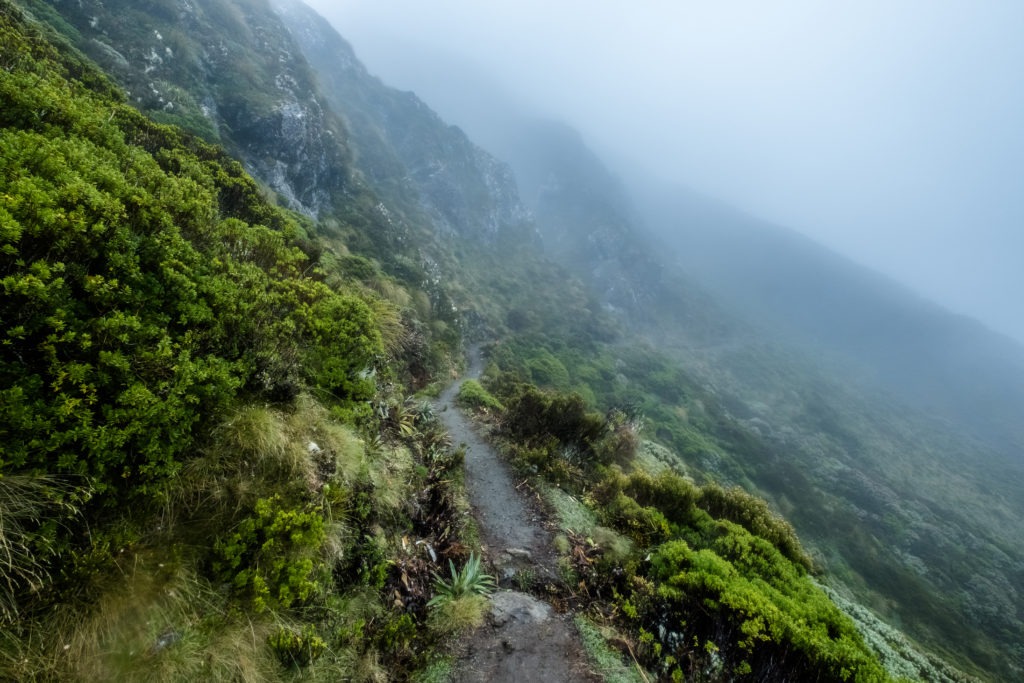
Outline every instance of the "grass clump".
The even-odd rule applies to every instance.
[[[416,683],[448,683],[451,679],[454,666],[454,661],[452,657],[448,656],[441,656],[432,661],[417,675],[412,679]]]
[[[47,538],[34,532],[38,528],[57,523],[76,514],[72,488],[53,477],[44,475],[13,475],[0,478],[0,626],[16,620],[18,616],[18,594],[24,591],[35,593],[43,589],[50,579],[46,561],[55,552]],[[86,499],[87,493],[80,496]]]
[[[574,620],[586,653],[602,679],[607,683],[647,683],[651,679],[641,672],[638,664],[629,665],[609,645],[600,628],[584,616],[578,615]]]
[[[428,626],[433,633],[443,638],[476,628],[483,624],[488,604],[487,598],[481,594],[466,594],[458,597],[445,599],[435,604],[428,618]]]

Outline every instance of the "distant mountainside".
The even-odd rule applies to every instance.
[[[674,258],[696,280],[753,319],[810,352],[824,352],[846,357],[873,381],[918,408],[963,430],[1018,462],[1024,461],[1024,347],[971,319],[952,314],[885,277],[861,267],[790,230],[765,223],[678,188],[666,188],[657,193],[649,184],[647,194],[641,202],[649,228],[673,248]]]
[[[507,158],[515,171],[525,204],[534,215],[546,250],[587,282],[628,321],[636,334],[654,341],[709,387],[742,426],[731,442],[734,455],[744,451],[745,438],[760,440],[756,459],[738,457],[729,466],[704,455],[686,459],[690,466],[758,489],[777,503],[863,599],[875,592],[875,605],[935,647],[959,634],[976,661],[991,660],[989,633],[1024,633],[1018,610],[995,607],[1003,599],[1017,605],[1024,592],[1020,526],[1009,521],[1024,514],[1019,500],[1024,481],[1020,441],[1024,401],[1019,348],[1015,343],[919,298],[897,284],[832,253],[796,233],[750,219],[725,206],[682,189],[620,181],[586,145],[578,133],[566,124],[504,120],[504,130],[487,129],[492,148]],[[926,595],[945,595],[935,604]]]
[[[379,376],[361,368],[359,382],[379,381],[374,418],[398,435],[411,417],[397,384],[416,390],[447,376],[463,343],[472,337],[497,340],[488,377],[498,389],[526,380],[573,397],[523,403],[520,419],[579,420],[583,400],[603,413],[629,446],[629,429],[642,429],[647,466],[673,469],[707,485],[739,485],[766,498],[795,525],[831,585],[863,602],[928,648],[981,676],[1010,679],[1024,671],[1024,527],[1024,461],[1024,363],[1019,347],[929,303],[787,231],[760,224],[680,191],[630,187],[617,178],[569,125],[522,121],[509,130],[501,161],[444,121],[413,93],[395,91],[368,73],[347,42],[313,11],[296,0],[56,0],[19,2],[107,72],[141,112],[222,145],[261,183],[259,206],[278,204],[299,212],[293,237],[310,254],[310,277],[388,300],[378,313],[391,366]],[[675,479],[650,480],[628,471],[602,490],[640,539],[671,531],[668,519],[625,506],[614,487],[675,502],[659,485],[689,491]],[[591,437],[566,445],[533,433],[528,458],[552,448],[572,467],[595,447]],[[405,637],[397,625],[379,635],[383,650]],[[359,539],[359,552],[376,553],[375,540]],[[581,502],[597,495],[592,488],[575,492]]]

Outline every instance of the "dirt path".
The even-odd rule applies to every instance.
[[[466,444],[465,468],[467,490],[480,530],[486,557],[495,567],[502,585],[508,586],[518,572],[529,571],[541,576],[554,573],[554,554],[550,546],[550,534],[543,527],[541,517],[519,490],[507,467],[494,450],[478,435],[470,421],[454,404],[463,379],[479,377],[484,366],[480,348],[474,345],[470,350],[468,375],[447,388],[438,399],[435,410],[449,431],[454,445]],[[549,604],[525,593],[504,589],[493,595],[489,622],[459,647],[453,680],[458,682],[483,681],[502,683],[529,681],[555,682],[570,681],[601,681],[589,668],[576,630],[569,615],[557,615]]]

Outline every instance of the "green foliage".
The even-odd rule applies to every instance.
[[[302,509],[286,507],[279,495],[257,501],[252,515],[242,520],[231,532],[214,543],[214,571],[230,584],[235,592],[248,600],[256,612],[277,608],[288,608],[294,604],[306,602],[323,590],[315,561],[325,540],[324,520],[320,510],[309,507]]]
[[[526,360],[526,365],[533,382],[540,386],[564,390],[569,387],[569,374],[564,365],[553,355],[545,349],[540,349],[536,355]]]
[[[740,527],[724,521],[716,548],[693,549],[685,541],[672,541],[659,547],[652,557],[652,578],[656,581],[657,614],[647,614],[645,623],[661,623],[665,613],[673,614],[672,636],[661,639],[663,653],[672,654],[678,661],[694,656],[677,645],[694,641],[715,643],[715,652],[729,672],[764,671],[766,666],[781,666],[805,679],[871,681],[889,680],[850,622],[819,588],[793,570],[773,546],[754,537]],[[722,624],[729,624],[727,633],[722,633]]]
[[[768,540],[791,561],[809,570],[813,568],[813,563],[807,554],[803,551],[794,529],[787,521],[770,509],[765,501],[752,495],[737,487],[726,488],[713,484],[701,487],[697,505],[714,517],[728,519],[746,528],[751,534]]]
[[[500,411],[504,410],[503,405],[492,395],[485,389],[480,384],[477,380],[467,379],[461,385],[457,398],[458,403],[464,407],[476,410]]]
[[[577,394],[545,393],[532,386],[524,385],[508,400],[507,421],[510,429],[514,429],[517,435],[530,439],[554,437],[564,444],[586,449],[601,436],[605,426],[601,417],[589,411],[584,400]]]
[[[296,220],[266,203],[255,183],[221,152],[170,128],[154,124],[112,97],[109,88],[98,92],[86,86],[103,80],[81,64],[65,62],[5,10],[0,89],[5,104],[0,115],[0,193],[5,198],[0,213],[0,316],[4,329],[0,343],[0,464],[2,472],[39,471],[75,475],[94,489],[96,503],[158,496],[197,442],[241,393],[259,393],[271,399],[293,398],[304,383],[327,393],[344,408],[358,406],[373,394],[369,370],[383,349],[373,313],[358,295],[336,291],[306,275],[309,258],[296,246],[301,230]]]
[[[268,640],[270,646],[282,664],[288,667],[303,667],[307,666],[322,656],[328,647],[312,625],[308,625],[299,631],[281,626]]]
[[[482,570],[480,558],[472,553],[461,571],[455,568],[454,562],[449,560],[451,579],[446,579],[435,572],[435,596],[428,602],[428,606],[438,606],[468,595],[486,595],[492,592],[496,586],[496,582],[493,576],[487,574]]]

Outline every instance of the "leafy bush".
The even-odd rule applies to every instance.
[[[125,498],[158,497],[203,435],[242,393],[256,393],[275,401],[295,397],[304,382],[332,396],[344,409],[359,407],[373,392],[370,369],[383,348],[373,313],[362,299],[308,277],[309,259],[298,247],[302,230],[299,221],[269,204],[239,166],[219,150],[169,127],[155,124],[121,102],[108,85],[100,92],[66,76],[72,70],[91,85],[104,79],[82,64],[63,59],[4,10],[0,61],[10,67],[0,70],[0,193],[6,198],[0,211],[0,320],[0,471],[39,471],[78,475],[95,490],[94,501],[112,504]]]
[[[212,567],[224,580],[230,582],[235,592],[247,598],[257,613],[271,608],[285,608],[308,600],[324,589],[317,579],[313,558],[320,550],[325,538],[324,518],[318,509],[308,507],[301,509],[285,507],[280,495],[258,500],[253,515],[242,520],[232,532],[216,541],[214,545],[215,560]]]
[[[701,487],[697,505],[715,517],[727,519],[745,527],[750,533],[768,540],[772,543],[790,560],[808,570],[813,569],[813,562],[803,549],[792,526],[780,516],[772,511],[764,500],[756,497],[737,487],[727,489],[714,484]]]
[[[485,389],[480,384],[477,380],[467,379],[462,384],[459,391],[457,399],[461,406],[472,409],[481,409],[493,411],[502,411],[504,408],[500,401],[493,396]]]
[[[639,619],[651,633],[656,633],[660,652],[678,662],[686,662],[690,672],[708,667],[710,652],[723,673],[765,675],[777,669],[805,680],[883,681],[889,679],[854,627],[822,591],[766,541],[729,522],[720,522],[719,536],[713,548],[696,549],[680,539],[663,544],[651,557],[651,578],[655,579],[653,599],[638,596],[633,602],[645,608]],[[702,653],[689,647],[692,642],[713,644]]]
[[[312,625],[308,625],[299,631],[281,626],[268,640],[270,646],[283,665],[290,667],[306,667],[325,653],[327,646]]]
[[[600,415],[589,411],[584,400],[577,394],[546,393],[530,385],[519,385],[512,396],[505,401],[507,408],[505,423],[506,432],[512,436],[530,441],[543,441],[553,437],[564,445],[588,450],[604,433],[605,427],[604,421]]]

